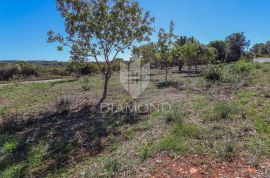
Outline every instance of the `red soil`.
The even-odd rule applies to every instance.
[[[249,166],[245,162],[238,160],[236,161],[226,162],[214,160],[205,156],[191,155],[186,156],[177,158],[168,154],[159,154],[153,158],[149,159],[145,165],[140,168],[140,177],[163,178],[224,178],[253,178],[257,177],[259,178],[264,177],[255,169]]]

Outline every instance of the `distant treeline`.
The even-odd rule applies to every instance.
[[[30,60],[32,61],[16,60],[0,60],[0,64],[7,64],[7,63],[11,64],[15,64],[20,62],[24,62],[23,61],[28,63],[31,64],[35,64],[49,66],[63,66],[67,64],[69,62],[53,61],[44,61],[32,60],[34,61]]]
[[[76,77],[86,75],[94,74],[100,72],[98,67],[95,62],[75,61],[68,62],[48,61],[16,61],[11,60],[7,61],[0,61],[0,81],[16,80],[20,80],[29,78],[46,79],[59,78],[67,76],[74,76]],[[112,66],[112,71],[120,71],[120,61],[125,61],[122,59],[116,59]],[[102,69],[103,67],[103,63],[100,63]]]

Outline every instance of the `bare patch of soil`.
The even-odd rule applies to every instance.
[[[220,178],[218,177],[235,178],[237,177],[242,178],[248,178],[263,177],[263,175],[257,170],[247,165],[244,161],[239,160],[229,161],[231,162],[225,161],[227,162],[212,159],[206,156],[189,155],[182,157],[177,157],[164,153],[162,154],[159,154],[150,159],[140,168],[139,173],[140,177],[163,178],[174,178],[178,177],[193,178]]]
[[[5,105],[10,105],[12,102],[12,100],[8,98],[1,98],[0,101],[0,105],[7,106]]]

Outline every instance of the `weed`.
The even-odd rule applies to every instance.
[[[225,120],[230,119],[232,113],[233,115],[234,111],[234,106],[232,104],[225,101],[220,101],[215,104],[211,114],[210,114],[209,118],[206,119],[209,120],[214,121]]]
[[[105,162],[104,168],[105,174],[107,177],[113,177],[116,173],[118,170],[118,164],[115,160],[109,159]]]
[[[15,139],[11,139],[13,140],[10,140],[4,143],[2,149],[2,151],[4,154],[11,153],[17,148],[17,141]]]
[[[166,119],[168,123],[174,122],[172,123],[179,125],[183,125],[184,121],[184,117],[183,113],[178,110],[173,110],[175,111],[172,111],[168,113],[167,112]]]
[[[174,136],[170,136],[164,139],[159,142],[158,147],[160,151],[174,151],[178,153],[183,155],[187,153],[188,153],[189,149],[188,145],[185,144],[183,139],[181,138],[175,138]]]
[[[234,157],[236,152],[235,143],[232,142],[232,141],[228,141],[223,144],[222,145],[219,151],[219,156],[224,159],[229,160],[230,160]]]
[[[177,136],[187,138],[200,138],[201,136],[201,131],[197,126],[186,124],[180,125],[176,124],[173,129],[174,134]]]
[[[150,151],[148,147],[147,146],[143,148],[139,151],[139,156],[143,162],[145,160],[150,156]]]

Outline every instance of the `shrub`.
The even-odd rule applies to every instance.
[[[81,73],[81,75],[89,75],[97,72],[98,70],[97,66],[93,64],[87,64],[80,69]]]
[[[254,67],[251,62],[247,62],[243,60],[241,60],[237,62],[234,66],[234,72],[239,73],[243,73],[250,72],[253,68]]]
[[[115,60],[112,64],[111,66],[112,70],[118,72],[116,71],[120,71],[120,68],[121,62],[124,62],[124,59],[119,58],[115,59]]]
[[[112,66],[111,66],[113,71],[120,71],[120,62],[117,61],[113,63]]]
[[[81,87],[84,91],[90,91],[91,88],[90,81],[88,78],[84,78],[80,81]]]
[[[52,75],[67,76],[68,74],[68,72],[63,68],[54,68],[49,71]]]
[[[11,66],[9,67],[1,67],[0,70],[0,80],[8,80],[12,78],[13,78],[13,76],[19,73],[19,70],[17,66]]]
[[[56,102],[56,107],[59,114],[64,114],[68,113],[71,108],[70,109],[71,105],[71,100],[70,98],[65,96],[66,97],[59,97]]]
[[[21,71],[20,69],[20,74],[24,76],[25,77],[34,76],[38,76],[38,74],[37,69],[32,66],[32,65],[24,63],[21,63],[20,65]]]
[[[98,72],[98,68],[96,64],[90,63],[82,63],[76,62],[72,62],[68,64],[66,68],[66,71],[70,74],[74,73],[78,75],[87,75],[92,74]]]
[[[221,71],[218,67],[211,66],[206,70],[205,70],[203,75],[206,80],[211,81],[220,81],[222,76],[222,72]]]

